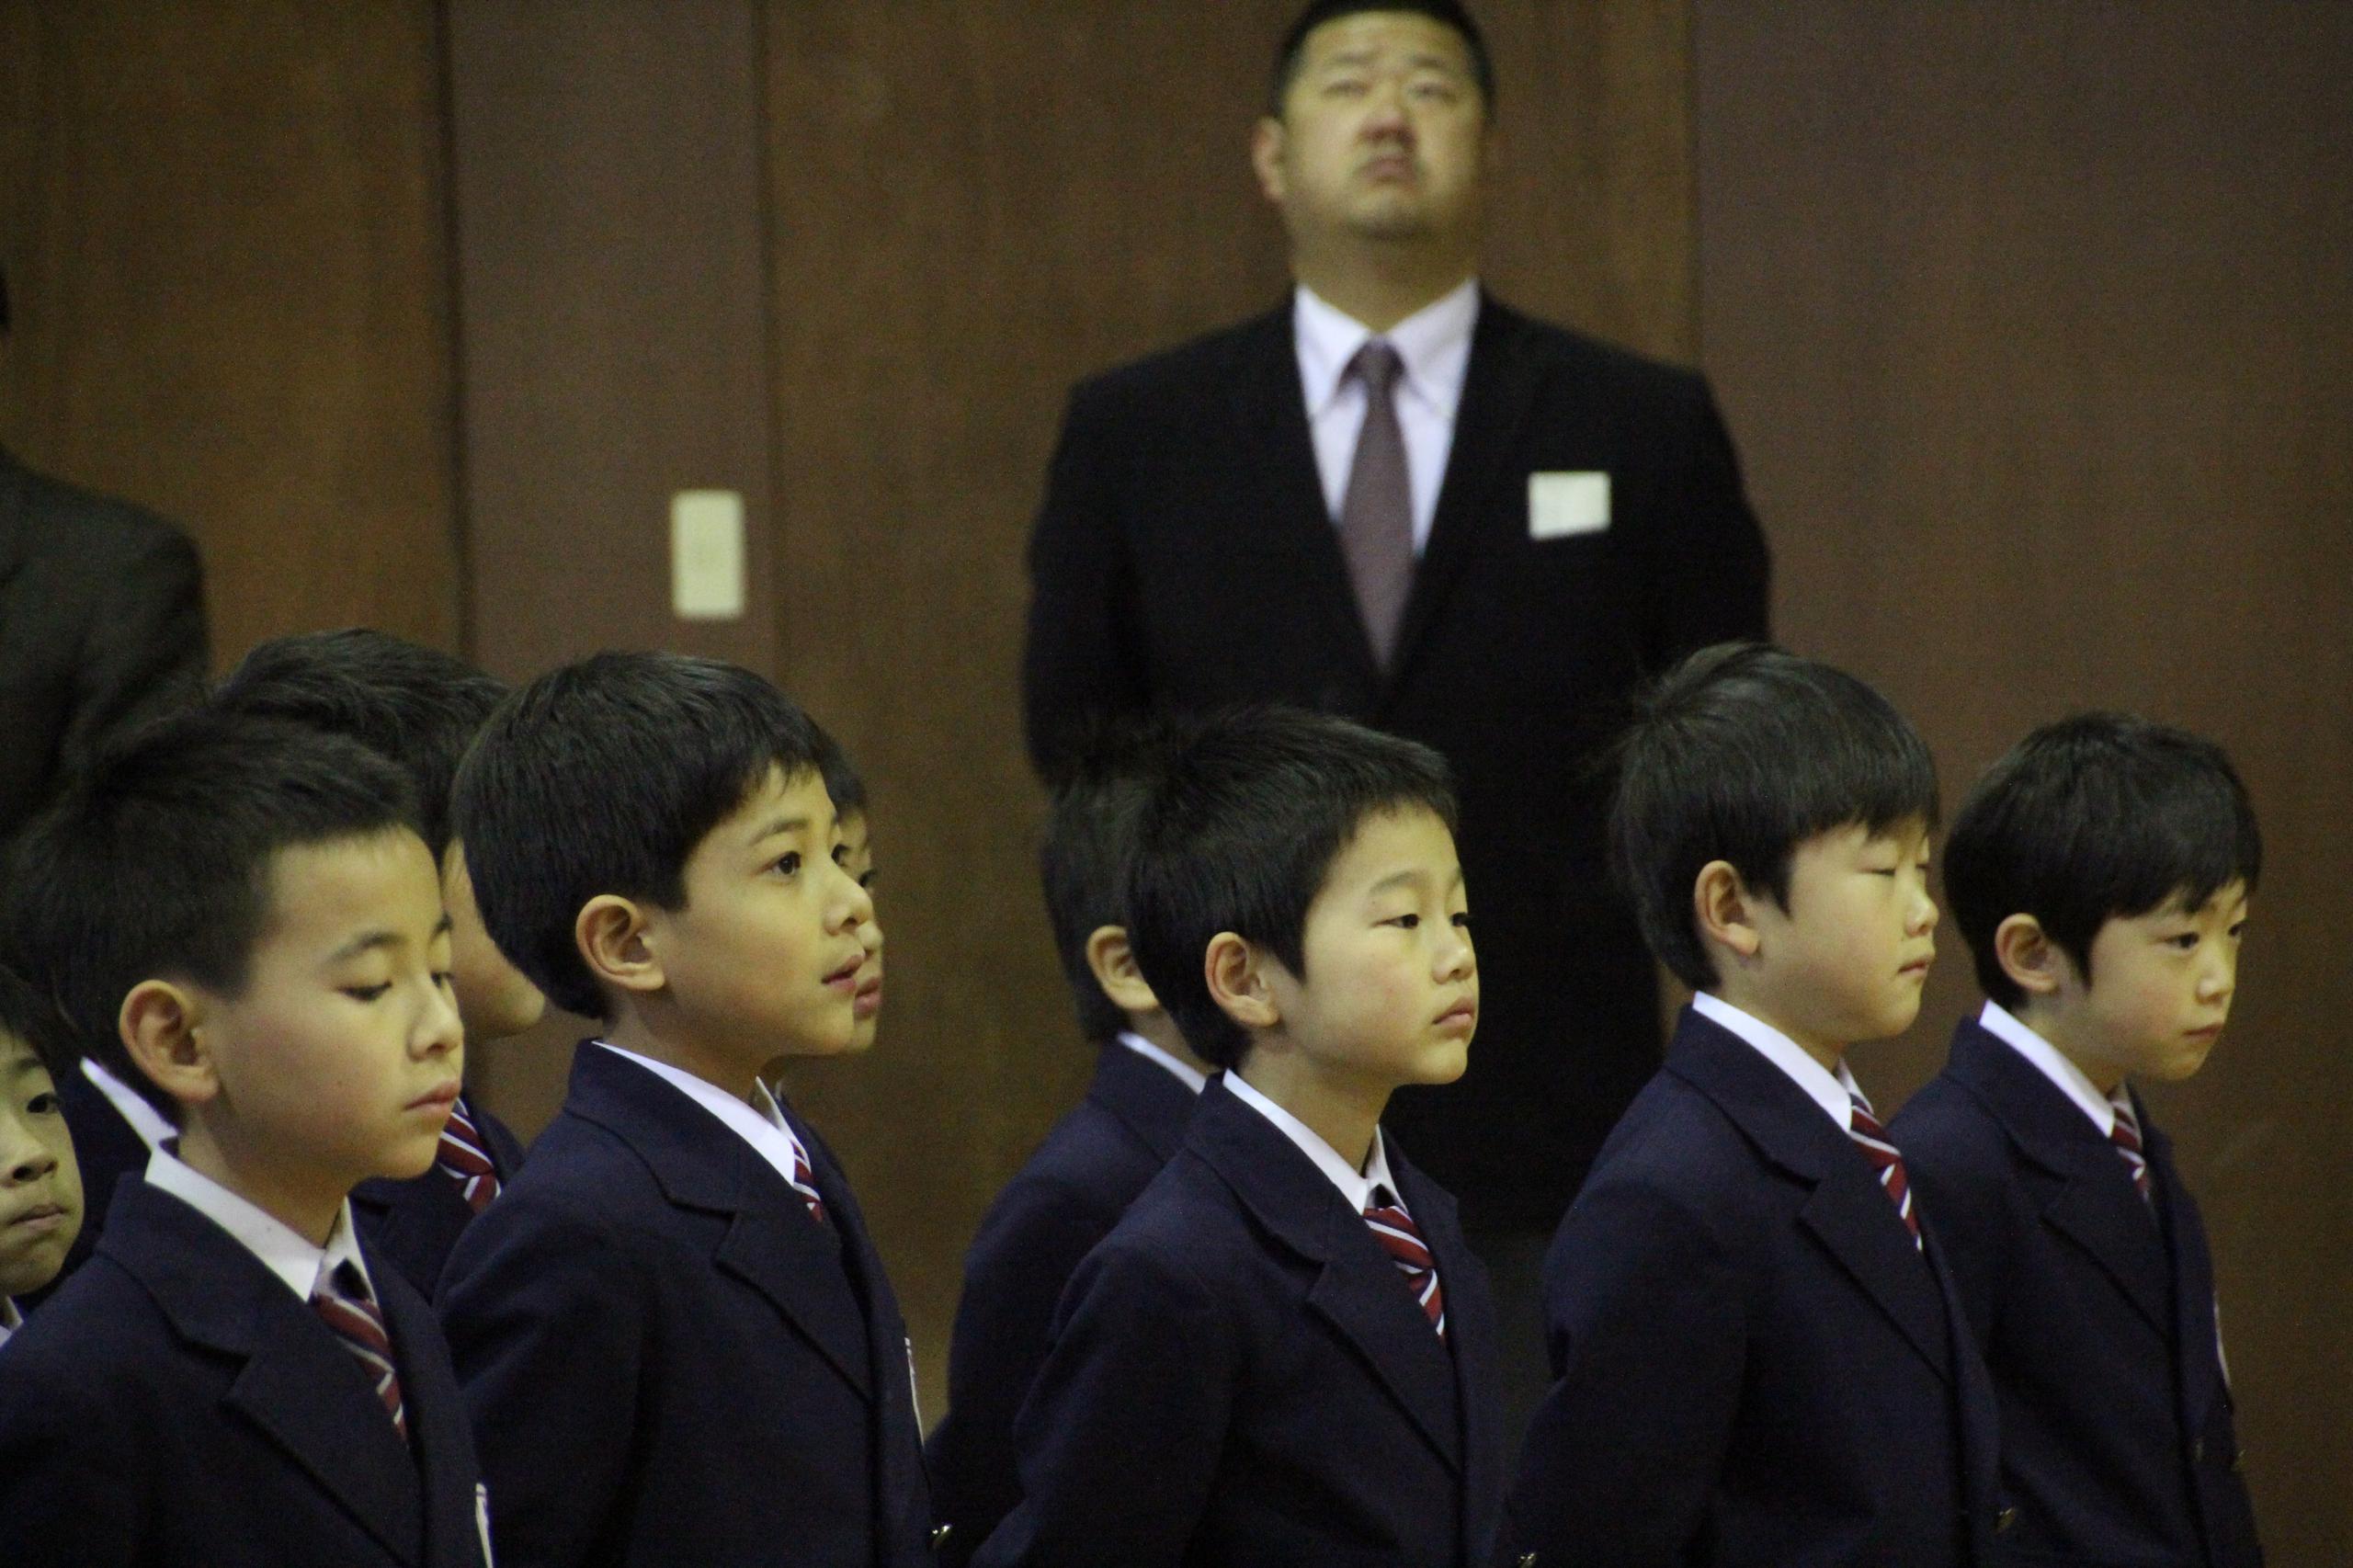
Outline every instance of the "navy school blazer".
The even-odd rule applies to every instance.
[[[1687,1008],[1662,1068],[1612,1134],[1547,1255],[1544,1290],[1555,1384],[1532,1422],[1508,1510],[1509,1561],[1643,1568],[1645,1564],[1935,1568],[1980,1561],[1979,1545],[1994,1528],[1995,1408],[1984,1369],[1964,1329],[1927,1204],[1927,1250],[1918,1252],[1864,1155],[1802,1088],[1740,1038]]]
[[[2154,1210],[2140,1201],[2121,1156],[2064,1093],[2006,1043],[1969,1018],[1957,1027],[1947,1069],[1909,1102],[1890,1131],[1905,1153],[1921,1201],[1945,1244],[1963,1308],[1991,1372],[2000,1410],[2003,1498],[2017,1521],[2000,1544],[2019,1563],[2116,1563],[2250,1568],[2262,1562],[2221,1360],[2210,1256],[2198,1208],[2181,1181],[2167,1141],[2135,1100],[2153,1182]]]
[[[393,1342],[411,1441],[403,1446],[360,1366],[313,1310],[227,1232],[183,1201],[134,1178],[121,1183],[95,1256],[0,1353],[0,1532],[10,1563],[139,1568],[482,1568],[477,1460],[459,1390],[431,1309],[396,1274],[369,1255],[370,1275]]]
[[[1367,1224],[1303,1152],[1218,1082],[1202,1093],[1180,1151],[1079,1268],[1062,1300],[1051,1351],[1015,1426],[1023,1498],[977,1559],[990,1565],[1218,1565],[1222,1568],[1360,1564],[1416,1568],[1486,1562],[1503,1483],[1495,1326],[1483,1271],[1463,1243],[1453,1199],[1411,1166],[1392,1142],[1387,1154],[1403,1199],[1434,1255],[1447,1302],[1448,1337],[1440,1339]]]
[[[514,1182],[462,1234],[443,1277],[439,1304],[494,1497],[494,1541],[501,1568],[571,1568],[571,1564],[906,1565],[930,1562],[929,1519],[904,1325],[845,1176],[821,1141],[794,1117],[831,1221],[821,1227],[786,1181],[739,1135],[663,1079],[600,1045],[584,1041],[576,1053],[566,1100]]]
[[[382,1177],[363,1183],[350,1194],[355,1218],[370,1244],[370,1256],[387,1258],[418,1291],[431,1300],[456,1240],[475,1216],[456,1181],[437,1166],[404,1181]],[[524,1149],[513,1133],[470,1093],[464,1099],[469,1116],[481,1136],[502,1187],[512,1181],[523,1164]]]
[[[1020,1498],[1012,1435],[1014,1421],[1044,1358],[1056,1305],[1078,1262],[1111,1232],[1134,1199],[1154,1179],[1179,1146],[1196,1105],[1196,1094],[1166,1069],[1116,1040],[1103,1043],[1086,1098],[1058,1122],[987,1210],[965,1258],[963,1289],[950,1341],[948,1411],[926,1446],[938,1517],[950,1528],[939,1552],[943,1566],[960,1568]]]

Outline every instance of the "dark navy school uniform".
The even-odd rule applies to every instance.
[[[384,1258],[429,1301],[435,1297],[448,1258],[460,1235],[476,1217],[458,1181],[437,1165],[417,1176],[400,1180],[381,1177],[362,1184],[350,1194],[355,1218],[370,1244],[371,1256]],[[513,1133],[470,1093],[463,1099],[468,1117],[474,1125],[502,1187],[513,1179],[524,1162],[524,1148]]]
[[[1509,1561],[1635,1568],[1661,1564],[1764,1568],[1937,1568],[1972,1562],[1994,1523],[1994,1406],[1984,1369],[1961,1324],[1937,1237],[1935,1205],[1925,1205],[1926,1252],[1916,1246],[1861,1150],[1790,1075],[1731,1030],[1687,1008],[1662,1068],[1612,1133],[1548,1255],[1544,1287],[1555,1385],[1532,1422],[1508,1510]]]
[[[1429,1568],[1486,1562],[1500,1499],[1502,1458],[1493,1308],[1481,1267],[1464,1245],[1451,1197],[1387,1149],[1398,1192],[1435,1258],[1448,1321],[1442,1340],[1392,1259],[1335,1184],[1286,1133],[1219,1082],[1204,1090],[1178,1153],[1080,1267],[1063,1298],[1051,1351],[1015,1426],[1024,1498],[980,1552],[982,1563],[1133,1568],[1188,1564],[1239,1568],[1339,1564]]]
[[[0,1537],[11,1564],[118,1568],[482,1568],[478,1470],[465,1411],[431,1309],[390,1269],[370,1265],[371,1280],[393,1344],[410,1440],[404,1444],[358,1362],[307,1302],[226,1231],[186,1202],[135,1177],[120,1183],[95,1257],[8,1343],[0,1363]]]
[[[930,1525],[904,1325],[847,1181],[820,1140],[794,1119],[829,1216],[822,1225],[775,1168],[743,1136],[650,1069],[591,1041],[576,1053],[566,1101],[515,1181],[463,1234],[444,1275],[439,1303],[494,1500],[494,1541],[501,1568],[598,1565],[912,1565],[930,1562]]]
[[[2221,1358],[2211,1262],[2200,1212],[2176,1170],[2170,1144],[2135,1100],[2154,1200],[2144,1205],[2119,1153],[2079,1106],[2030,1061],[1973,1019],[1957,1027],[1947,1069],[1911,1100],[1890,1130],[1909,1158],[1921,1200],[1938,1220],[1968,1322],[1989,1366],[2000,1409],[2003,1500],[2015,1523],[2001,1540],[1998,1562],[2252,1568],[2262,1562]]]
[[[1086,1097],[1059,1122],[991,1205],[965,1257],[963,1289],[950,1344],[948,1411],[926,1445],[938,1515],[951,1528],[939,1551],[943,1565],[961,1565],[1020,1498],[1012,1435],[1014,1421],[1045,1357],[1056,1304],[1080,1260],[1107,1236],[1176,1151],[1196,1105],[1196,1091],[1167,1069],[1117,1040],[1103,1043]]]

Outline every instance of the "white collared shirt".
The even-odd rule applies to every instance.
[[[91,1057],[84,1056],[80,1068],[85,1079],[100,1091],[152,1152],[173,1140],[177,1132],[166,1118],[139,1093]]]
[[[1843,1060],[1833,1074],[1786,1034],[1720,997],[1702,992],[1694,995],[1691,1005],[1694,1011],[1733,1032],[1774,1064],[1824,1109],[1842,1131],[1851,1132],[1853,1100],[1862,1093]]]
[[[149,1185],[185,1202],[222,1229],[253,1254],[301,1300],[309,1301],[321,1277],[347,1262],[357,1267],[374,1299],[375,1288],[357,1238],[347,1201],[340,1205],[324,1247],[317,1246],[276,1218],[181,1161],[166,1148],[153,1150],[143,1177]]]
[[[0,1346],[5,1346],[13,1334],[23,1325],[23,1319],[12,1298],[0,1296]]]
[[[2115,1107],[2079,1067],[2038,1033],[1997,1004],[1987,1000],[1978,1019],[1982,1027],[2029,1062],[2085,1113],[2104,1140],[2111,1138],[2116,1119]]]
[[[806,1151],[785,1120],[767,1086],[756,1080],[753,1101],[739,1099],[717,1086],[684,1070],[598,1040],[597,1044],[661,1077],[745,1140],[790,1186],[795,1179],[795,1155],[806,1162]]]
[[[1397,350],[1403,368],[1392,395],[1406,454],[1415,553],[1427,547],[1448,461],[1480,303],[1479,285],[1473,278],[1379,335]],[[1368,403],[1364,385],[1345,372],[1373,332],[1301,285],[1295,290],[1294,335],[1305,407],[1328,514],[1336,521],[1341,513]]]
[[[1306,1154],[1335,1186],[1354,1212],[1361,1213],[1370,1206],[1375,1187],[1384,1189],[1393,1203],[1402,1210],[1403,1200],[1386,1161],[1384,1138],[1377,1126],[1364,1170],[1360,1173],[1302,1121],[1250,1085],[1238,1072],[1228,1072],[1222,1078],[1230,1092],[1269,1121]]]
[[[1163,1067],[1198,1096],[1205,1088],[1207,1081],[1205,1074],[1134,1031],[1122,1031],[1117,1038],[1120,1043],[1137,1054]]]

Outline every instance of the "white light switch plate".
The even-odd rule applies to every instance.
[[[725,490],[690,490],[675,493],[671,504],[671,581],[674,615],[684,620],[740,619],[745,609],[745,542],[744,502],[740,493]]]

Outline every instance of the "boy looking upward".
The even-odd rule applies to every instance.
[[[847,869],[825,770],[835,746],[808,717],[758,676],[721,663],[666,654],[604,653],[556,670],[517,691],[486,723],[459,778],[454,811],[488,930],[555,1004],[603,1021],[601,1037],[579,1046],[566,1100],[514,1184],[460,1239],[439,1300],[499,1506],[495,1544],[504,1564],[910,1564],[928,1561],[930,1530],[905,1328],[847,1180],[820,1139],[759,1080],[772,1058],[838,1055],[858,1049],[870,900]]]
[[[200,710],[167,718],[95,767],[29,831],[15,874],[17,927],[44,933],[39,985],[60,998],[78,1040],[176,1129],[138,1177],[120,1182],[98,1250],[14,1339],[0,1364],[0,1510],[24,1562],[121,1565],[483,1563],[486,1506],[448,1355],[426,1302],[356,1233],[346,1195],[369,1177],[412,1178],[430,1166],[461,1078],[462,1038],[449,991],[449,934],[437,875],[397,770],[356,744],[274,722]]]
[[[1494,1327],[1483,1272],[1464,1245],[1451,1198],[1413,1168],[1380,1127],[1391,1094],[1403,1084],[1449,1084],[1463,1072],[1480,1003],[1447,768],[1434,752],[1336,719],[1273,709],[1211,720],[1180,747],[1144,807],[1127,891],[1130,936],[1145,980],[1199,1056],[1226,1072],[1203,1091],[1178,1153],[1077,1270],[1057,1310],[1052,1346],[1015,1427],[1023,1499],[981,1552],[988,1564],[1291,1564],[1347,1560],[1421,1567],[1485,1562],[1502,1481]]]
[[[1096,1073],[1084,1100],[1062,1119],[991,1205],[965,1257],[963,1290],[950,1346],[948,1412],[926,1445],[940,1517],[954,1527],[941,1554],[943,1564],[962,1564],[1019,1498],[1012,1438],[1014,1420],[1043,1359],[1056,1304],[1079,1261],[1105,1237],[1176,1152],[1205,1080],[1216,1069],[1191,1051],[1138,971],[1130,940],[1125,894],[1139,816],[1171,747],[1166,734],[1127,725],[1100,738],[1079,755],[1056,792],[1039,858],[1048,917],[1083,1033],[1097,1048]]]
[[[2040,1560],[2178,1562],[2250,1568],[2262,1561],[2234,1427],[2208,1245],[2199,1210],[2131,1078],[2178,1081],[2196,1074],[2221,1036],[2233,1000],[2242,930],[2262,863],[2259,831],[2244,787],[2220,747],[2177,730],[2120,714],[2087,713],[2029,734],[1978,781],[1953,827],[1945,862],[1948,892],[1987,1002],[1956,1028],[1949,1064],[1893,1124],[1947,1248],[1970,1330],[1985,1355],[1999,1403],[2006,1542]]]
[[[1844,1059],[1849,1046],[1898,1035],[1915,1018],[1938,915],[1926,885],[1938,788],[1927,748],[1883,698],[1855,677],[1769,647],[1728,643],[1694,653],[1654,691],[1624,741],[1610,829],[1612,855],[1654,952],[1698,994],[1681,1018],[1665,1063],[1609,1136],[1545,1264],[1545,1304],[1555,1383],[1531,1426],[1509,1511],[1511,1548],[1544,1564],[1886,1565],[1931,1568],[1971,1562],[1993,1468],[1991,1400],[1954,1306],[1932,1226]]]
[[[0,966],[0,1346],[23,1324],[16,1298],[47,1286],[57,1275],[82,1223],[83,1193],[74,1146],[54,1085],[71,1058],[63,1025],[45,1000],[12,971]]]

